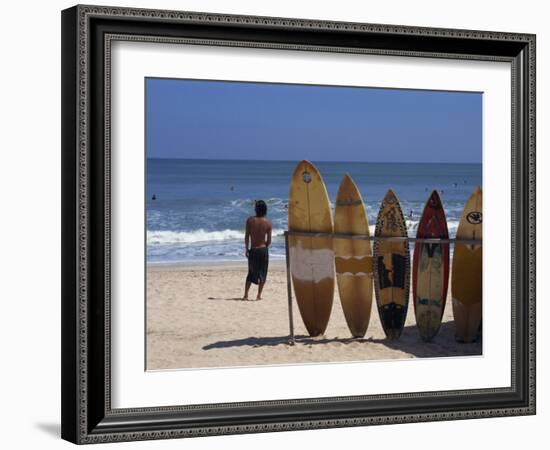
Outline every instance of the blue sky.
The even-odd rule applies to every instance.
[[[482,93],[473,93],[368,88],[189,80],[158,79],[146,78],[146,130],[147,158],[289,160],[391,162],[443,162],[480,163],[482,155]]]

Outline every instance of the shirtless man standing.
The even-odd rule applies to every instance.
[[[246,280],[243,300],[248,300],[248,293],[252,282],[258,285],[258,292],[256,300],[261,300],[261,294],[266,281],[269,258],[268,248],[271,243],[272,227],[271,222],[265,217],[267,213],[267,206],[263,199],[255,202],[255,211],[256,215],[248,218],[246,222],[245,243],[245,254],[248,259],[248,274]]]

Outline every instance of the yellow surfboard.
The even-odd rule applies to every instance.
[[[317,336],[324,333],[328,324],[333,302],[335,278],[334,273],[334,255],[331,237],[289,236],[289,254],[292,279],[296,300],[305,326],[310,336]],[[292,176],[289,195],[288,222],[289,231],[332,233],[333,229],[332,213],[326,187],[318,170],[309,161],[301,161],[296,167]]]
[[[407,314],[409,297],[410,279],[410,256],[408,242],[404,241],[377,240],[374,244],[373,253],[375,276],[375,290],[378,309],[382,325],[387,337],[391,339],[398,339],[402,332]],[[406,224],[398,198],[393,191],[389,189],[384,198],[378,216],[374,236],[382,238],[398,237],[407,238]]]
[[[335,239],[333,245],[335,256],[335,269],[340,298],[345,318],[349,329],[353,337],[363,337],[367,330],[371,313],[373,289],[372,259],[371,244],[368,240]],[[355,183],[349,175],[345,175],[342,180],[337,194],[334,218],[334,230],[336,234],[369,235],[368,220],[361,195]]]
[[[456,243],[454,251],[452,269],[452,279],[451,283],[453,311],[456,329],[455,336],[458,341],[471,342],[477,338],[482,317],[482,245],[460,244]],[[456,240],[482,240],[482,190],[478,186],[471,195],[464,208],[457,231]]]

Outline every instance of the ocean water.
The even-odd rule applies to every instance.
[[[269,254],[271,259],[284,259],[284,239],[282,234],[287,228],[287,201],[291,175],[298,161],[256,161],[147,159],[146,219],[147,233],[147,263],[163,263],[222,261],[244,261],[244,228],[246,219],[254,213],[254,200],[263,199],[268,204],[268,217],[273,223],[273,244]],[[348,172],[357,184],[365,202],[370,226],[373,233],[380,204],[387,190],[392,188],[398,197],[407,220],[409,236],[414,237],[425,202],[433,189],[438,189],[444,205],[450,236],[454,237],[464,205],[475,187],[482,183],[482,164],[369,163],[347,162],[314,162],[323,177],[333,207],[338,188],[343,175]]]

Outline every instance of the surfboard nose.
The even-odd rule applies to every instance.
[[[295,171],[307,169],[314,166],[310,161],[306,160],[303,160],[299,161],[296,167]]]
[[[347,172],[342,178],[340,186],[348,186],[354,184],[352,179],[350,175]]]
[[[350,192],[359,194],[359,190],[356,184],[353,179],[350,175],[346,173],[342,178],[339,188],[339,192]]]
[[[342,179],[340,184],[336,198],[336,206],[360,206],[364,208],[363,199],[359,190],[356,184],[352,178],[349,174],[345,174]]]
[[[308,183],[311,181],[312,177],[318,175],[319,173],[318,169],[309,161],[305,160],[301,160],[296,166],[293,173],[292,179],[298,178],[296,177],[302,178],[304,182]]]
[[[392,189],[389,189],[386,193],[384,198],[384,202],[393,203],[398,203],[399,201],[398,197]]]
[[[430,195],[427,205],[431,208],[434,209],[439,209],[442,205],[441,199],[439,194],[437,190],[433,190]]]

